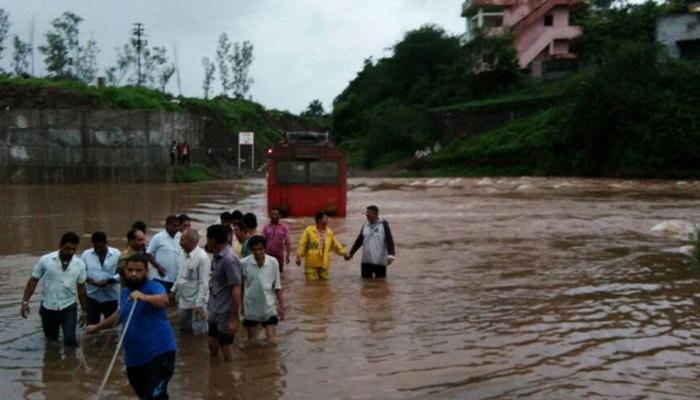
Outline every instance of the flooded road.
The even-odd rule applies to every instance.
[[[209,359],[204,337],[178,336],[177,366],[170,390],[173,399],[373,399],[440,398],[619,399],[695,399],[700,389],[700,320],[699,315],[700,269],[682,254],[695,221],[700,221],[700,182],[675,182],[526,178],[490,179],[355,179],[350,182],[348,219],[332,219],[330,226],[346,246],[350,246],[361,226],[365,205],[376,204],[393,229],[398,255],[386,281],[360,281],[359,256],[349,262],[335,256],[329,282],[306,283],[301,268],[291,266],[283,275],[288,316],[279,326],[279,345],[237,347],[232,365]],[[123,236],[134,219],[145,219],[153,236],[167,214],[185,212],[198,220],[194,225],[200,229],[217,220],[220,212],[236,208],[262,215],[265,206],[263,181],[176,185],[56,186],[14,186],[0,188],[0,333],[0,383],[4,399],[83,399],[96,393],[115,345],[109,334],[86,338],[76,352],[44,344],[37,313],[39,294],[33,296],[29,320],[18,317],[22,291],[38,255],[54,250],[62,232],[71,228],[83,234],[82,249],[88,246],[91,231],[105,229],[117,248],[124,248]],[[132,398],[122,362],[118,362],[108,386],[109,399]],[[310,219],[288,219],[295,242]]]

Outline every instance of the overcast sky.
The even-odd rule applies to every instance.
[[[401,39],[405,32],[427,23],[438,24],[452,34],[463,34],[464,24],[460,14],[462,0],[207,0],[0,0],[0,7],[10,14],[10,34],[17,34],[25,41],[29,40],[32,18],[35,22],[35,46],[42,44],[50,21],[68,9],[85,19],[80,27],[83,42],[92,34],[101,51],[98,57],[101,72],[115,62],[115,48],[126,43],[133,22],[144,22],[150,45],[166,46],[172,60],[173,48],[177,48],[182,92],[188,96],[202,96],[202,57],[207,56],[214,60],[218,36],[224,31],[232,41],[249,40],[254,46],[254,61],[250,73],[255,82],[250,92],[254,100],[268,107],[300,113],[313,99],[321,99],[326,110],[330,110],[333,98],[339,94],[360,69],[365,58],[372,56],[376,59],[391,54],[386,50]],[[1,63],[7,70],[13,47],[8,39]],[[35,53],[36,74],[45,74],[41,54]],[[168,91],[178,94],[175,76],[168,87]],[[218,79],[214,84],[215,94],[220,91]]]

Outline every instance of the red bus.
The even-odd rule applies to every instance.
[[[275,207],[279,208],[283,216],[313,216],[320,210],[328,214],[342,217],[346,217],[347,162],[345,153],[330,143],[328,133],[304,132],[288,132],[284,140],[268,150],[267,197],[268,215],[271,208]]]

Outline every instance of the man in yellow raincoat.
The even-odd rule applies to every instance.
[[[307,279],[311,280],[324,279],[329,279],[329,274],[330,260],[332,251],[342,256],[346,256],[347,252],[340,242],[338,242],[332,231],[327,227],[328,221],[328,217],[324,212],[320,212],[315,215],[316,224],[308,226],[304,231],[297,249],[296,265],[301,265],[301,259],[305,256],[305,272]]]

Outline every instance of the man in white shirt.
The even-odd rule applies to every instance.
[[[149,261],[153,267],[149,269],[149,278],[163,285],[168,292],[171,289],[178,273],[181,249],[180,244],[179,220],[177,216],[173,215],[169,215],[166,219],[164,229],[152,238],[146,251]]]
[[[271,344],[276,344],[276,326],[280,320],[284,320],[285,315],[279,264],[275,258],[266,254],[266,241],[262,236],[256,235],[249,239],[251,255],[241,260],[241,268],[243,279],[243,287],[244,319],[243,324],[247,329],[249,341],[255,338],[257,325],[262,325],[266,332],[267,339]]]
[[[92,325],[99,323],[101,314],[105,319],[109,317],[117,310],[120,288],[117,267],[120,255],[119,250],[108,246],[107,235],[103,232],[98,231],[92,234],[91,239],[93,247],[84,251],[81,257],[86,266],[87,278],[87,323]]]
[[[200,237],[196,229],[189,229],[182,232],[180,240],[182,251],[180,257],[180,266],[177,278],[171,290],[175,295],[179,305],[179,317],[180,329],[184,331],[191,331],[196,335],[206,333],[208,328],[205,308],[209,293],[209,280],[211,265],[211,261],[205,251],[198,245]]]
[[[49,340],[58,340],[59,327],[63,334],[63,341],[66,346],[77,346],[76,335],[76,327],[78,320],[77,313],[76,296],[80,303],[82,310],[86,310],[86,270],[84,262],[78,257],[74,257],[81,238],[73,232],[66,232],[60,240],[59,250],[42,256],[34,268],[31,276],[25,288],[21,309],[21,316],[26,319],[29,313],[29,301],[40,279],[43,283],[41,304],[39,312],[45,337]],[[85,312],[80,315],[80,322],[85,320]]]

